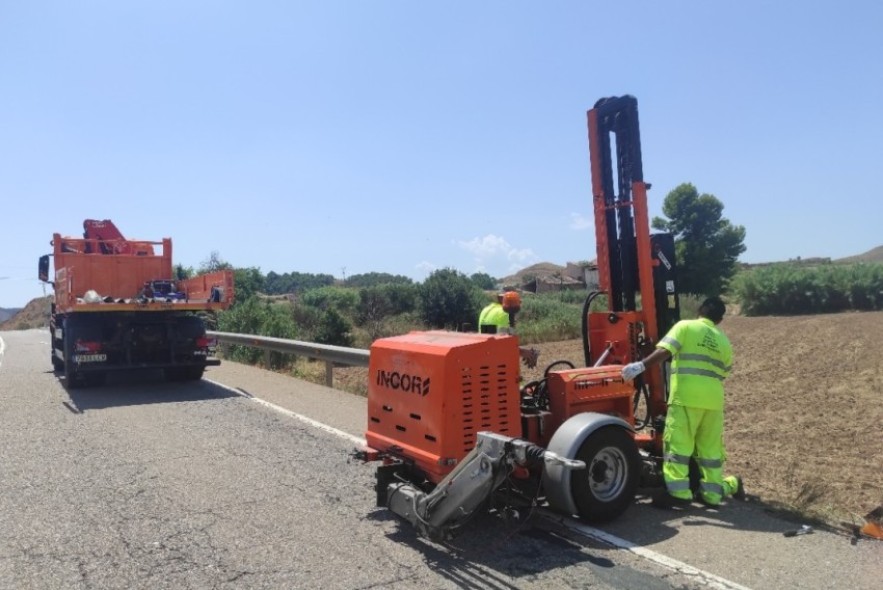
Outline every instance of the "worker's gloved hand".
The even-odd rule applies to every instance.
[[[624,380],[632,380],[645,371],[645,366],[643,362],[639,361],[637,362],[630,363],[622,367],[621,373]]]
[[[530,368],[534,368],[537,363],[539,355],[539,351],[534,348],[528,349],[524,348],[520,348],[519,350],[522,361]]]

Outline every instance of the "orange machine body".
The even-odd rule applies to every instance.
[[[598,367],[590,367],[551,372],[548,376],[549,384],[549,409],[553,417],[552,428],[556,429],[569,417],[584,412],[595,412],[614,415],[623,419],[629,424],[634,424],[633,405],[634,385],[622,379],[621,365],[606,365]]]
[[[367,445],[373,449],[411,460],[436,484],[475,446],[477,432],[486,430],[517,437],[521,436],[518,339],[514,336],[438,331],[428,331],[381,339],[372,344],[369,368]]]
[[[523,408],[519,386],[519,362],[518,339],[514,336],[436,331],[428,331],[376,340],[371,349],[369,370],[367,444],[370,450],[412,462],[434,483],[438,483],[474,448],[478,431],[491,431],[546,446],[557,428],[573,415],[584,412],[594,412],[616,415],[632,425],[634,386],[622,380],[620,364],[550,372],[548,376],[549,410],[536,411],[527,403]]]

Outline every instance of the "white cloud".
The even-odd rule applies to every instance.
[[[474,238],[466,242],[463,241],[457,242],[460,247],[472,253],[479,258],[491,257],[501,253],[507,253],[512,247],[504,238],[491,234],[485,236]]]
[[[571,213],[570,216],[571,220],[570,225],[571,229],[578,231],[594,228],[594,220],[592,217],[588,217],[578,213]]]
[[[537,256],[530,248],[518,248],[509,243],[505,238],[492,234],[482,236],[466,241],[457,241],[456,243],[460,248],[469,252],[474,256],[474,267],[468,272],[485,272],[493,276],[501,276],[514,272],[539,261]]]

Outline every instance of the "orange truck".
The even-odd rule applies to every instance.
[[[158,241],[127,240],[110,220],[85,220],[83,238],[53,234],[53,253],[39,258],[38,277],[54,287],[50,323],[52,364],[55,370],[64,372],[68,387],[102,384],[109,372],[143,369],[163,369],[168,380],[199,380],[207,366],[219,365],[220,361],[213,357],[216,341],[208,336],[200,313],[227,309],[233,302],[234,286],[232,270],[219,271],[177,281],[172,262],[172,242],[169,237]],[[54,275],[50,280],[50,257],[54,264]]]

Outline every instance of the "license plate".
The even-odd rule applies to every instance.
[[[103,362],[107,360],[107,354],[82,354],[80,355],[75,355],[74,361],[79,363],[96,362]]]

